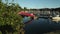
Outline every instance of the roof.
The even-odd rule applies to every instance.
[[[32,13],[30,13],[22,11],[17,14],[27,16],[33,17],[36,16]]]

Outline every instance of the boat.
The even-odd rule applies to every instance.
[[[56,17],[52,17],[52,21],[59,22],[60,20],[60,18],[58,14]]]
[[[18,13],[20,15],[25,17],[25,16],[29,17],[34,18],[35,15],[32,13],[27,12],[23,11],[22,11]]]

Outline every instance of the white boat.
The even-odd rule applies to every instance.
[[[60,18],[58,14],[56,17],[52,17],[52,20],[58,22],[60,21]]]

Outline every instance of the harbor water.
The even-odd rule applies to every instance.
[[[51,19],[40,18],[38,19],[32,20],[31,23],[25,25],[24,30],[25,28],[25,34],[41,34],[53,31],[60,30],[60,22],[58,23],[52,21]]]

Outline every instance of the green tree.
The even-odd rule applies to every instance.
[[[3,27],[1,31],[3,32],[3,34],[5,34],[6,33],[6,30],[7,32],[10,33],[7,31],[7,29],[4,28],[8,28],[8,26],[11,26],[11,28],[12,28],[18,32],[19,32],[19,30],[21,30],[21,29],[25,25],[22,23],[22,17],[20,15],[17,14],[19,10],[23,9],[20,6],[14,3],[14,5],[13,4],[12,5],[7,5],[7,3],[5,4],[5,3],[3,3],[2,1],[0,1],[0,27],[2,26]],[[8,25],[8,26],[5,25]],[[6,26],[6,27],[3,26]],[[7,0],[6,0],[7,1]],[[2,31],[3,30],[3,31]],[[11,32],[11,31],[10,31]],[[11,34],[11,33],[10,34]]]
[[[25,6],[23,10],[26,11],[28,10]]]

